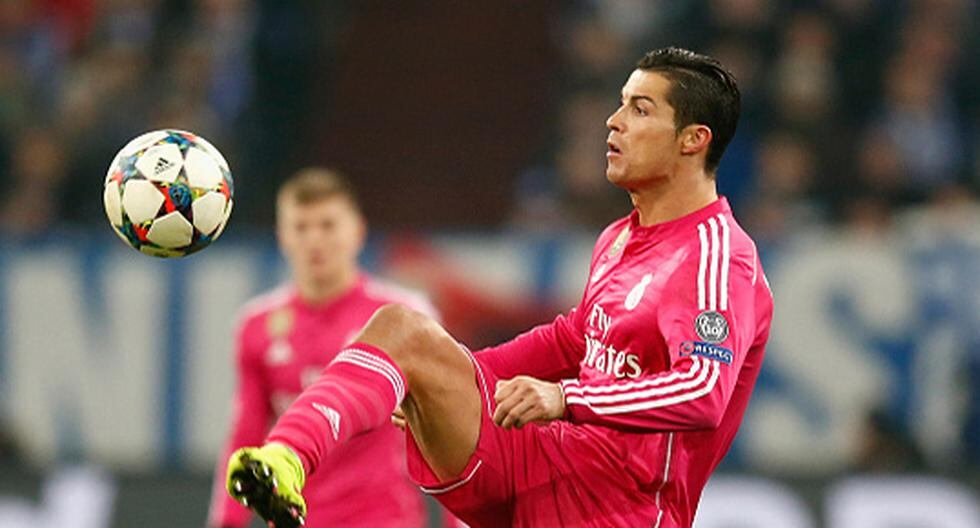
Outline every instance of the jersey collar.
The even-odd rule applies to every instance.
[[[731,210],[726,197],[721,196],[715,201],[700,209],[676,219],[648,226],[640,226],[639,221],[639,212],[635,209],[629,214],[630,229],[636,236],[661,238],[693,226],[718,214],[730,215]]]

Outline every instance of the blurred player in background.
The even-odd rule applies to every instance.
[[[742,419],[761,366],[774,308],[755,245],[736,222],[725,199],[717,195],[715,171],[737,125],[741,99],[735,80],[715,59],[671,47],[646,54],[624,84],[619,106],[608,119],[607,179],[630,194],[635,210],[606,228],[596,243],[582,300],[577,308],[502,345],[469,355],[435,320],[401,306],[385,306],[277,422],[264,447],[238,450],[230,460],[229,491],[283,528],[297,525],[303,509],[303,480],[344,478],[324,464],[358,435],[384,425],[399,405],[411,434],[408,469],[424,489],[472,527],[602,526],[671,528],[691,526],[704,484],[729,448]]]
[[[397,302],[432,315],[433,311],[425,300],[383,284],[358,269],[357,259],[365,240],[366,227],[350,184],[339,174],[315,167],[300,172],[283,185],[277,197],[277,238],[291,270],[292,283],[252,300],[246,307],[237,332],[236,348],[238,379],[233,422],[215,479],[216,484],[209,517],[210,528],[241,528],[250,524],[252,513],[231,499],[224,490],[227,456],[237,448],[262,442],[274,421],[350,340],[380,306]],[[391,425],[366,432],[322,460],[324,472],[310,480],[305,492],[313,511],[308,526],[383,527],[422,527],[427,523],[421,494],[407,478],[404,457],[404,434]]]

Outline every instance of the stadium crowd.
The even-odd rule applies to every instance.
[[[977,55],[977,3],[970,0],[816,0],[791,2],[771,0],[709,0],[685,2],[612,0],[581,0],[567,10],[555,34],[565,58],[554,133],[542,163],[520,177],[518,188],[523,205],[516,216],[538,225],[541,215],[599,226],[622,208],[620,194],[593,176],[603,171],[605,145],[597,141],[598,127],[613,104],[625,58],[638,57],[643,50],[663,45],[680,45],[712,53],[735,72],[743,95],[743,114],[737,134],[719,171],[719,184],[758,237],[769,238],[792,226],[815,221],[872,227],[887,225],[894,209],[924,203],[972,200],[980,179],[980,97],[980,70]]]
[[[975,153],[980,142],[980,59],[968,50],[977,49],[977,4],[971,0],[806,0],[701,0],[686,2],[626,0],[580,0],[555,4],[550,31],[560,60],[553,97],[551,133],[528,153],[528,168],[518,175],[500,175],[514,187],[513,223],[532,226],[601,225],[622,210],[622,196],[602,181],[604,120],[613,106],[624,66],[646,49],[671,43],[713,53],[736,72],[744,97],[743,121],[719,174],[722,188],[760,236],[805,221],[845,222],[871,226],[887,223],[893,209],[926,202],[946,203],[972,197],[980,178],[980,161]],[[0,223],[6,233],[35,234],[58,222],[101,222],[97,184],[113,151],[142,130],[176,124],[197,131],[224,146],[252,187],[242,207],[262,209],[260,188],[274,189],[277,174],[300,150],[308,94],[320,78],[312,71],[326,69],[354,8],[350,2],[325,2],[323,6],[242,0],[8,0],[0,5],[0,180],[3,190]]]

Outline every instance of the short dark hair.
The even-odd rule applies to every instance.
[[[343,175],[336,171],[320,167],[309,167],[300,170],[284,182],[279,190],[277,200],[280,204],[287,199],[301,205],[305,205],[336,197],[348,199],[355,209],[360,209],[354,188],[350,181]]]
[[[714,58],[676,47],[666,47],[649,52],[637,62],[636,69],[662,73],[672,83],[666,99],[675,111],[675,124],[677,132],[690,124],[703,124],[712,130],[712,139],[706,155],[705,168],[712,173],[717,167],[725,149],[734,135],[740,112],[740,93],[734,76]]]

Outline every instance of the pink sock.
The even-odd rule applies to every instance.
[[[358,433],[375,428],[389,422],[391,414],[405,396],[405,377],[396,364],[381,349],[362,343],[354,343],[345,348],[322,372],[318,380],[306,389],[280,418],[268,435],[267,440],[282,443],[290,447],[300,457],[307,475],[313,474],[321,460],[337,446]]]

